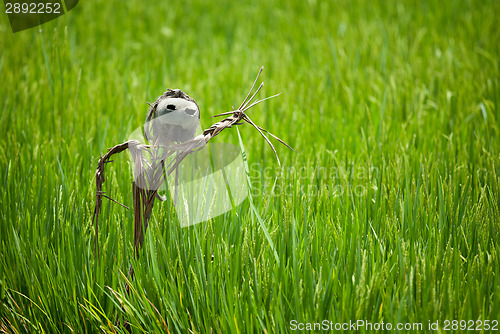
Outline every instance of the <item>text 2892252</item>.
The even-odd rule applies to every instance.
[[[34,3],[26,3],[28,2],[21,3],[15,2],[5,3],[5,13],[12,14],[12,13],[17,14],[21,13],[30,14],[61,14],[61,4],[56,2],[57,3],[52,3],[48,2],[46,3],[42,2]]]

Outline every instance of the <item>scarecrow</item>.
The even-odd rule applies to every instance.
[[[179,89],[169,89],[153,103],[149,103],[150,107],[147,114],[144,129],[144,135],[148,144],[135,140],[130,140],[110,148],[106,154],[99,159],[95,176],[96,180],[96,202],[93,217],[93,223],[95,230],[95,244],[97,257],[99,257],[98,228],[98,219],[102,204],[102,199],[106,198],[125,207],[104,193],[102,189],[105,165],[110,162],[111,157],[128,149],[134,162],[133,202],[134,216],[134,256],[138,259],[140,247],[142,247],[155,200],[163,201],[167,200],[157,192],[167,181],[167,177],[174,173],[175,182],[174,189],[174,204],[177,200],[177,194],[179,167],[182,161],[188,156],[205,148],[209,141],[224,130],[245,122],[250,124],[262,135],[273,151],[279,163],[279,159],[273,145],[266,134],[277,140],[288,148],[293,149],[279,138],[254,123],[246,113],[251,108],[261,102],[279,95],[275,95],[259,100],[253,101],[263,86],[263,83],[253,92],[256,83],[263,69],[261,68],[247,96],[238,108],[211,117],[228,116],[222,120],[214,124],[200,134],[196,136],[196,130],[199,124],[200,110],[195,100]],[[132,279],[134,271],[132,265],[128,273]]]

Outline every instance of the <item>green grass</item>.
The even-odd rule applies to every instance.
[[[197,0],[151,5],[133,1],[83,1],[68,14],[39,28],[11,34],[6,15],[0,15],[0,134],[0,331],[64,333],[126,332],[123,327],[113,327],[116,315],[129,321],[134,332],[206,332],[241,333],[290,331],[290,322],[351,321],[362,320],[388,323],[440,322],[440,333],[445,320],[500,320],[500,54],[499,1],[403,2],[264,1],[211,3]],[[253,196],[231,212],[193,227],[180,228],[171,206],[156,206],[140,260],[132,260],[133,213],[104,199],[100,230],[101,260],[95,259],[92,215],[95,197],[95,168],[101,152],[122,141],[144,121],[148,105],[167,88],[180,88],[195,98],[201,107],[203,128],[214,122],[209,117],[239,104],[261,65],[266,86],[261,96],[282,92],[281,96],[249,111],[253,120],[291,144],[296,153],[279,146],[281,169],[263,139],[248,125],[239,128],[247,156]],[[108,166],[105,190],[121,203],[132,205],[131,174],[125,154]],[[132,261],[136,273],[129,296],[124,289],[126,274]],[[238,144],[237,132],[227,129],[217,140]]]

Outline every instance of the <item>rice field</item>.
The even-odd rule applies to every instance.
[[[494,332],[500,330],[500,34],[498,1],[304,1],[209,2],[194,0],[172,3],[84,1],[66,14],[38,27],[12,34],[7,15],[0,15],[0,185],[0,333],[163,333],[414,332]],[[222,132],[214,141],[244,147],[249,197],[229,211],[196,225],[181,227],[172,201],[155,206],[139,258],[133,259],[133,212],[104,198],[99,227],[100,257],[96,256],[92,218],[95,202],[95,172],[100,156],[112,146],[127,140],[132,132],[143,124],[149,105],[168,88],[180,88],[196,100],[201,110],[201,126],[206,129],[217,120],[210,117],[240,105],[261,66],[264,85],[259,97],[282,94],[247,111],[253,121],[286,141],[295,152],[274,141],[282,165],[257,131],[247,124]],[[132,174],[130,159],[123,153],[106,166],[105,194],[132,208]],[[136,275],[132,281],[127,274],[132,263]]]

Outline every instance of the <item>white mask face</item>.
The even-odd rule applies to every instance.
[[[165,98],[159,102],[156,110],[157,114],[156,120],[163,125],[175,125],[180,126],[184,129],[190,131],[198,126],[199,122],[200,112],[196,103],[180,98]]]
[[[197,128],[199,127],[200,111],[196,103],[180,97],[164,97],[159,100],[155,110],[155,116],[144,125],[150,130],[145,131],[148,141],[157,143],[182,142],[189,140],[195,137]]]

